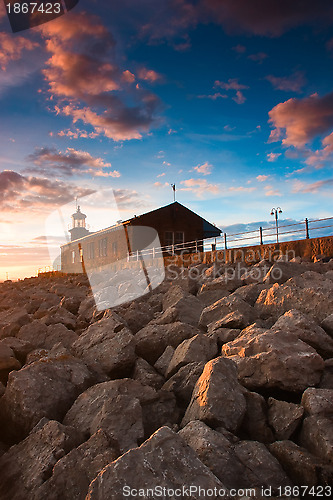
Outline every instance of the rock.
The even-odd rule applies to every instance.
[[[303,392],[301,403],[307,415],[333,416],[333,389],[309,388]]]
[[[191,338],[183,341],[176,349],[171,360],[166,373],[166,378],[168,378],[174,374],[183,366],[189,363],[202,361],[205,363],[217,355],[217,346],[216,341],[202,334],[198,334]]]
[[[223,318],[228,314],[232,312],[236,312],[243,315],[245,323],[249,324],[255,320],[256,316],[254,309],[247,303],[241,299],[236,296],[231,296],[221,299],[210,306],[206,307],[202,312],[200,319],[199,325],[202,327],[207,327],[209,324],[214,323]]]
[[[93,315],[96,309],[96,306],[94,298],[89,296],[81,302],[78,312],[78,320],[84,321],[88,323],[92,322]]]
[[[0,384],[0,398],[2,397],[5,392],[5,387],[2,383],[1,381]]]
[[[99,367],[111,376],[120,376],[128,374],[131,369],[134,365],[136,359],[134,337],[130,331],[125,326],[117,315],[113,314],[112,316],[100,320],[93,324],[85,331],[81,334],[77,341],[74,342],[72,347],[76,355],[80,357],[89,365],[93,367],[97,365]]]
[[[39,487],[36,493],[36,498],[52,500],[84,500],[87,494],[90,483],[99,473],[103,468],[113,461],[119,456],[119,452],[115,449],[114,445],[109,439],[103,431],[99,430],[86,442],[77,448],[72,450],[55,464],[52,475],[48,480]]]
[[[140,307],[135,301],[129,307],[128,306],[122,315],[121,315],[124,319],[129,328],[133,334],[135,334],[144,327],[153,319],[154,315],[152,308],[148,304],[144,303],[140,303]]]
[[[218,290],[209,290],[200,292],[197,297],[203,305],[204,307],[209,306],[221,299],[230,295],[230,292],[226,290],[220,289]]]
[[[6,425],[8,434],[14,433],[20,435],[26,435],[38,422],[43,417],[56,420],[61,420],[79,394],[85,390],[93,381],[93,377],[84,363],[69,354],[58,354],[60,355],[38,361],[24,367],[19,371],[10,373],[5,394],[2,399],[1,415]]]
[[[291,331],[297,335],[301,340],[311,346],[322,356],[326,358],[328,357],[332,357],[333,353],[333,339],[310,317],[297,310],[293,309],[293,310],[288,311],[282,316],[278,320],[272,328],[286,329]]]
[[[40,348],[44,348],[45,343],[47,335],[48,327],[44,323],[39,320],[35,319],[30,323],[21,327],[19,331],[16,336],[16,338],[29,343],[32,347],[32,349]]]
[[[318,386],[320,388],[333,389],[333,358],[326,360],[325,361],[325,366],[324,371],[322,375],[322,377]]]
[[[207,336],[208,336],[216,340],[218,347],[220,347],[224,344],[233,340],[238,337],[241,331],[240,329],[226,328],[221,328],[219,327],[220,323],[220,321],[215,322],[217,323],[212,323],[209,327],[208,331],[207,332]]]
[[[274,439],[272,431],[268,424],[267,413],[267,405],[264,397],[255,392],[252,392],[244,389],[243,393],[246,401],[246,410],[239,432],[242,437],[264,443],[270,443],[274,441]]]
[[[1,341],[0,345],[5,345],[12,349],[16,358],[20,361],[21,364],[24,364],[27,356],[29,352],[33,349],[32,345],[29,342],[21,340],[15,337],[7,337]]]
[[[188,324],[178,322],[168,325],[159,325],[149,324],[135,335],[136,351],[137,354],[153,365],[162,354],[167,346],[171,346],[175,348],[186,339],[190,338],[199,333],[199,330]]]
[[[194,451],[185,443],[183,439],[167,427],[162,427],[138,448],[132,450],[120,457],[114,462],[105,467],[91,484],[87,497],[91,500],[107,499],[122,500],[128,493],[131,497],[141,491],[158,486],[163,493],[163,488],[180,491],[188,485],[192,486],[190,499],[200,499],[199,488],[214,490],[225,490],[224,486],[199,459]],[[209,497],[214,499],[221,498],[218,493]],[[228,494],[224,491],[225,498],[229,498]],[[148,499],[148,493],[144,496]]]
[[[270,397],[268,400],[268,421],[275,434],[277,440],[286,440],[291,437],[299,425],[302,419],[304,411],[301,405],[280,401]]]
[[[279,461],[288,474],[295,485],[308,487],[330,485],[333,483],[333,467],[318,458],[310,453],[304,448],[298,446],[291,441],[285,440],[272,443],[269,447],[270,451]]]
[[[11,447],[0,459],[0,499],[21,500],[25,498],[44,498],[37,495],[38,488],[51,476],[53,468],[57,461],[72,449],[80,444],[79,438],[76,432],[72,428],[66,427],[55,421],[48,421],[46,419],[32,431],[26,439],[20,443]]]
[[[294,277],[302,274],[305,270],[299,264],[290,262],[285,262],[279,261],[274,263],[267,273],[263,280],[264,284],[272,284],[277,283],[281,284]]]
[[[322,322],[321,325],[324,330],[332,337],[333,337],[333,314],[331,314],[325,318]]]
[[[43,316],[42,321],[47,325],[54,325],[59,323],[65,326],[69,329],[75,330],[76,324],[76,317],[65,308],[58,306],[56,306],[48,310],[47,315]]]
[[[203,305],[198,298],[187,292],[179,285],[175,285],[170,288],[163,298],[163,308],[164,312],[161,317],[154,321],[157,324],[164,324],[178,321],[195,326],[198,324]]]
[[[243,331],[241,335],[233,341],[222,346],[222,354],[233,360],[237,364],[239,379],[244,386],[252,391],[258,388],[277,388],[292,392],[304,391],[307,387],[315,385],[319,382],[324,366],[324,362],[314,349],[297,338],[297,336],[283,330],[265,330],[252,325]]]
[[[192,397],[182,422],[182,427],[192,420],[200,420],[213,427],[221,426],[232,432],[238,428],[244,416],[246,409],[246,402],[240,385],[237,379],[237,367],[232,361],[226,358],[221,357],[210,361],[206,364],[202,374],[198,380],[193,391]]]
[[[85,297],[81,296],[79,296],[65,297],[67,296],[63,297],[60,303],[60,307],[65,309],[74,315],[77,315],[81,304]]]
[[[204,368],[205,364],[204,362],[194,362],[186,365],[178,370],[162,387],[162,389],[173,392],[175,394],[179,407],[184,411],[190,402],[193,390],[198,379],[201,375]]]
[[[169,364],[172,358],[175,351],[175,350],[172,346],[167,346],[165,350],[161,356],[158,359],[154,365],[154,368],[164,377],[165,377]]]
[[[306,418],[303,423],[300,436],[300,444],[312,453],[324,460],[333,463],[333,418],[327,418],[318,415],[314,415]]]
[[[296,309],[310,316],[316,321],[320,323],[327,317],[327,311],[332,310],[333,304],[333,280],[327,279],[321,274],[311,271],[307,271],[301,275],[292,278],[282,285],[276,283],[267,290],[263,290],[258,297],[255,307],[261,316],[267,318],[271,316],[277,320],[282,315],[286,312],[292,309]]]
[[[161,426],[168,423],[172,425],[177,421],[178,415],[176,411],[174,396],[164,391],[156,391],[151,387],[143,385],[137,381],[129,379],[121,379],[95,385],[80,395],[66,415],[64,421],[65,425],[70,425],[76,428],[87,437],[91,435],[101,428],[108,436],[116,441],[121,449],[137,446],[137,440],[141,440],[144,436],[148,436]]]
[[[221,328],[238,329],[242,330],[243,329],[248,326],[249,326],[249,319],[248,315],[243,314],[238,311],[232,311],[225,316],[217,322],[220,324]]]
[[[19,308],[15,308],[7,311],[0,311],[0,339],[16,336],[16,334],[22,326],[30,322],[31,318],[25,309]]]
[[[260,283],[253,283],[251,284],[245,285],[239,288],[233,292],[232,296],[237,296],[241,299],[248,303],[250,306],[254,306],[254,305],[258,298],[262,290],[266,290],[271,286]]]
[[[160,389],[165,381],[164,377],[157,372],[148,362],[141,358],[138,358],[135,363],[134,372],[133,370],[132,378],[138,381],[144,385],[148,385],[156,389]]]
[[[8,382],[7,381],[8,375],[12,370],[20,370],[21,366],[20,362],[16,359],[15,355],[12,349],[0,341],[0,381],[4,383]]]
[[[214,279],[203,284],[199,291],[199,295],[209,291],[222,291],[233,292],[243,284],[241,278],[242,274],[247,271],[247,268],[237,264],[238,265],[232,266],[232,265],[220,267],[216,277]]]
[[[229,436],[213,430],[202,422],[198,421],[192,421],[185,426],[179,433],[179,434],[196,453],[200,459],[212,472],[230,491],[249,488],[254,488],[271,487],[273,495],[278,493],[278,487],[292,485],[276,458],[272,456],[265,446],[261,443],[252,441],[240,441],[233,436],[233,443],[225,436]]]

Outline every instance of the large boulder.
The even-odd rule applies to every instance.
[[[244,333],[233,341],[222,346],[222,354],[237,363],[239,379],[244,386],[251,390],[259,388],[275,388],[295,392],[304,391],[307,387],[316,385],[319,381],[324,368],[324,361],[313,348],[288,331],[280,330],[265,330],[254,325],[242,331]]]
[[[52,472],[52,476],[39,487],[36,493],[36,498],[52,500],[84,500],[87,494],[90,483],[99,473],[102,469],[118,457],[118,453],[113,444],[103,431],[99,430],[89,440],[78,447],[72,450],[55,464]]]
[[[59,355],[52,355],[24,367],[17,372],[10,373],[5,394],[2,399],[1,418],[9,436],[14,430],[14,434],[25,435],[37,424],[42,417],[61,421],[67,411],[80,393],[87,389],[94,380],[86,365],[80,360],[72,356],[67,352],[59,352]]]
[[[72,347],[76,355],[80,357],[90,366],[97,366],[112,376],[119,376],[128,374],[130,369],[133,367],[136,359],[135,350],[134,336],[117,315],[113,314],[94,323],[85,331],[80,335],[77,341],[74,342]]]
[[[313,388],[308,388],[303,392],[301,403],[307,415],[333,416],[333,389]]]
[[[333,314],[328,315],[323,321],[321,325],[324,330],[332,337],[333,337]]]
[[[48,498],[42,497],[37,494],[38,489],[48,478],[52,474],[52,470],[57,461],[72,449],[80,444],[79,437],[73,428],[64,426],[55,421],[48,421],[45,419],[32,431],[26,439],[18,444],[11,447],[0,459],[0,499],[21,500],[31,498]]]
[[[268,423],[267,412],[267,404],[265,399],[261,394],[244,389],[244,394],[246,402],[246,410],[239,432],[240,435],[245,438],[264,443],[269,443],[274,441],[273,433]]]
[[[206,307],[202,312],[200,319],[199,325],[204,328],[211,324],[223,319],[226,316],[231,313],[237,313],[238,315],[242,315],[242,324],[246,323],[248,325],[255,320],[257,316],[254,308],[244,301],[235,295],[234,295],[221,299],[210,306]],[[235,327],[228,325],[231,329]],[[220,326],[226,326],[225,324]]]
[[[0,340],[0,381],[4,383],[8,382],[7,381],[8,375],[12,370],[19,370],[21,367],[21,363],[17,360],[13,351],[10,347],[4,344]]]
[[[276,261],[271,267],[263,279],[264,284],[272,284],[277,283],[281,284],[294,277],[300,275],[304,272],[304,268],[296,263],[290,262]]]
[[[179,434],[196,453],[200,459],[212,472],[232,493],[236,490],[250,488],[257,488],[258,494],[262,487],[266,488],[271,487],[273,495],[278,493],[278,487],[291,485],[291,483],[281,466],[274,456],[273,457],[264,444],[253,441],[241,441],[234,436],[224,432],[218,432],[212,429],[202,422],[198,421],[192,421],[185,426],[179,433]]]
[[[300,423],[303,417],[304,411],[303,407],[300,405],[283,401],[277,400],[272,397],[268,399],[268,421],[271,427],[274,431],[275,436],[277,440],[288,440],[296,430]]]
[[[333,484],[333,466],[328,465],[327,463],[291,441],[285,440],[272,443],[269,447],[270,451],[279,461],[288,474],[296,486],[306,486],[310,488],[314,486],[328,486]]]
[[[16,334],[22,326],[30,322],[31,318],[25,309],[19,308],[15,308],[5,311],[0,311],[0,339],[15,336]]]
[[[202,302],[196,297],[182,288],[180,285],[171,286],[163,298],[163,309],[164,313],[157,319],[153,322],[157,324],[164,324],[178,321],[195,326],[198,324],[203,306]]]
[[[143,385],[147,385],[152,387],[156,389],[160,389],[165,382],[165,378],[160,374],[145,360],[141,358],[137,358],[133,372],[131,378],[138,381]]]
[[[76,324],[76,318],[74,314],[73,314],[63,307],[59,306],[55,306],[47,311],[44,317],[43,315],[42,321],[47,325],[54,325],[59,323],[65,326],[69,329],[75,330]]]
[[[52,324],[48,326],[40,320],[33,320],[32,322],[22,327],[15,337],[21,340],[27,342],[32,346],[31,350],[39,348],[46,349],[52,349],[53,346],[60,343],[66,348],[70,348],[74,342],[78,339],[78,335],[73,330],[69,329],[64,325],[60,323]]]
[[[310,452],[324,460],[333,463],[333,417],[325,417],[318,415],[313,415],[306,418],[303,423],[300,436],[300,444],[310,451]]]
[[[279,318],[272,328],[285,329],[294,333],[303,341],[311,346],[322,356],[326,358],[333,356],[333,340],[312,318],[301,312],[295,309],[292,309]]]
[[[179,322],[175,322],[175,323],[164,325],[149,324],[135,335],[136,353],[151,364],[154,364],[162,354],[168,345],[175,348],[184,340],[192,337],[200,332],[198,329],[188,324]]]
[[[195,500],[203,497],[199,493],[199,488],[212,491],[211,499],[229,498],[225,487],[199,459],[195,452],[187,445],[183,439],[170,429],[166,427],[162,427],[152,436],[138,448],[133,449],[119,458],[114,462],[105,467],[91,484],[87,497],[91,500],[103,500],[107,499],[118,500],[123,500],[124,496],[135,497],[140,492],[147,492],[141,496],[148,499],[147,489],[159,488],[153,498],[163,494],[163,488],[175,491],[171,498],[182,497],[183,487],[187,492],[187,496]]]
[[[137,381],[129,379],[121,379],[95,385],[80,395],[65,416],[64,423],[76,428],[87,437],[93,435],[99,428],[117,443],[121,451],[137,446],[138,441],[142,440],[144,436],[147,437],[158,428],[165,424],[173,425],[177,420],[178,416],[175,404],[175,399],[173,395],[165,391],[156,391],[151,387],[143,385]]]
[[[267,290],[263,290],[260,294],[255,304],[256,308],[262,317],[272,317],[277,319],[286,312],[292,309],[296,309],[310,316],[316,321],[320,323],[327,317],[333,306],[333,281],[327,278],[323,275],[312,271],[307,271],[301,275],[292,278],[282,285],[276,283]]]
[[[226,358],[220,357],[210,361],[206,364],[202,374],[195,385],[190,403],[187,409],[181,425],[184,426],[192,420],[200,420],[213,427],[223,427],[232,432],[237,430],[243,419],[246,409],[246,403],[242,389],[237,379],[237,367],[232,361]]]
[[[171,360],[166,373],[166,377],[168,378],[177,372],[181,367],[193,362],[203,362],[205,363],[216,356],[218,351],[216,341],[208,336],[202,334],[198,334],[191,338],[183,341],[176,349]]]
[[[205,364],[204,362],[194,362],[186,365],[179,369],[162,387],[162,389],[173,392],[175,394],[179,408],[180,407],[184,412],[190,402],[192,395],[192,393],[196,383],[203,371]]]

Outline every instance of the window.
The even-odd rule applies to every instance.
[[[94,242],[88,244],[88,259],[94,259],[95,257],[95,247]]]
[[[184,232],[177,232],[175,233],[174,244],[176,245],[183,244],[184,242]]]
[[[75,261],[75,252],[73,249],[72,254],[72,262],[74,265]]]
[[[173,245],[174,241],[173,240],[173,232],[169,231],[168,231],[166,232],[165,233],[165,246],[169,246]]]
[[[107,256],[107,238],[102,238],[104,239],[99,240],[99,255],[100,257],[105,256]]]
[[[112,254],[115,255],[117,254],[117,241],[116,241],[112,243]]]

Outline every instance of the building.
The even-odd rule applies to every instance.
[[[91,233],[85,227],[86,215],[82,214],[79,206],[76,213],[72,215],[71,241],[61,247],[61,268],[63,272],[76,273],[82,272],[82,268],[98,268],[125,258],[146,248],[153,248],[158,233],[159,239],[158,247],[162,247],[163,253],[170,253],[203,251],[203,239],[221,236],[221,230],[178,202],[168,205],[125,221],[120,221],[112,226],[97,232]]]

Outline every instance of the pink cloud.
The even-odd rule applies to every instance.
[[[219,92],[216,93],[211,95],[198,95],[197,97],[200,99],[209,99],[214,101],[220,98],[222,98],[224,99],[229,97],[225,94],[222,94]]]
[[[237,90],[235,91],[241,90],[248,89],[248,86],[241,84],[238,81],[238,79],[229,79],[228,82],[224,82],[222,81],[216,80],[214,84],[215,87],[219,87],[226,90]]]
[[[270,177],[267,175],[258,175],[256,178],[258,182],[264,182]]]
[[[5,70],[8,64],[12,61],[19,60],[21,57],[23,51],[30,51],[34,49],[39,46],[39,44],[21,36],[16,36],[2,32],[0,32],[0,66],[2,70]]]
[[[94,133],[103,135],[116,141],[135,139],[140,139],[143,133],[147,133],[156,122],[155,113],[159,105],[159,99],[152,93],[137,87],[126,87],[126,95],[122,93],[124,84],[133,82],[134,75],[128,70],[120,68],[115,60],[114,51],[115,43],[112,36],[98,18],[81,12],[74,17],[70,16],[65,16],[46,24],[40,29],[46,40],[46,49],[51,54],[43,73],[53,99],[59,100],[54,109],[59,113],[72,119],[73,123],[81,122],[93,128]]]
[[[272,85],[276,89],[284,91],[300,92],[303,86],[305,85],[306,81],[302,72],[297,72],[289,77],[277,77],[269,74],[266,78]]]
[[[295,181],[293,189],[293,192],[296,193],[300,192],[305,193],[316,193],[321,189],[327,188],[331,188],[333,185],[333,179],[327,179],[325,180],[317,181],[313,183],[307,184],[303,182],[299,181]]]
[[[308,165],[317,168],[321,168],[329,161],[331,162],[333,159],[333,132],[325,137],[322,141],[323,148],[315,151],[309,155],[305,162]]]
[[[269,113],[269,123],[274,127],[270,135],[270,142],[282,141],[285,146],[293,146],[297,148],[303,147],[311,141],[317,136],[329,131],[333,128],[333,92],[322,97],[320,97],[317,93],[303,99],[292,98],[275,106]]]
[[[212,171],[213,167],[213,165],[212,165],[207,162],[205,162],[205,163],[201,165],[197,165],[194,169],[195,170],[199,173],[201,173],[204,175],[210,175]]]
[[[243,93],[239,90],[236,92],[236,96],[232,98],[237,104],[243,104],[246,100],[246,99]]]
[[[237,45],[233,47],[232,46],[232,50],[239,54],[242,54],[246,52],[246,47],[243,45],[239,44]]]
[[[200,198],[201,198],[207,193],[211,194],[216,195],[218,194],[220,190],[218,184],[212,184],[208,183],[206,179],[195,179],[191,178],[193,179],[188,179],[180,182],[186,187],[179,189],[182,191],[190,191]]]
[[[267,57],[268,59],[268,55],[266,53],[262,52],[257,52],[259,53],[252,54],[248,56],[248,59],[253,60],[251,61],[258,62],[260,65]]]
[[[244,192],[249,193],[254,191],[257,189],[254,187],[248,187],[238,186],[236,187],[232,186],[228,188],[228,191],[233,192]]]
[[[267,161],[272,162],[276,161],[279,157],[280,155],[281,157],[281,153],[272,153],[272,152],[267,154]]]
[[[138,72],[138,77],[142,80],[148,81],[154,83],[158,81],[162,80],[162,75],[153,70],[149,70],[146,68],[141,68]]]

